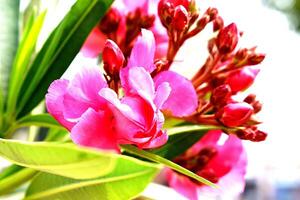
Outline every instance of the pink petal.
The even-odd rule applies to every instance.
[[[199,151],[203,148],[208,146],[215,147],[217,146],[217,142],[218,142],[222,134],[222,131],[220,130],[211,130],[213,131],[208,131],[202,138],[189,149],[187,150],[187,154],[189,155],[193,155],[198,154]]]
[[[157,87],[155,96],[154,103],[156,105],[157,109],[160,109],[165,102],[168,98],[170,94],[171,90],[170,85],[169,87],[169,83],[165,82],[164,82]]]
[[[100,95],[110,103],[109,107],[112,111],[114,115],[114,119],[116,123],[115,128],[118,136],[117,137],[122,140],[125,141],[131,141],[134,137],[135,133],[139,132],[143,130],[143,124],[140,124],[139,121],[140,117],[138,112],[137,114],[130,106],[121,103],[121,102],[114,91],[108,88],[103,88],[99,93]]]
[[[237,196],[243,192],[245,187],[245,178],[247,163],[247,158],[246,153],[244,147],[239,153],[237,160],[229,172],[220,179],[217,184],[220,188],[219,190],[212,189],[212,188],[207,186],[199,187],[198,190],[200,195],[206,194],[212,196],[225,196],[233,198]],[[221,161],[226,163],[226,160]],[[230,145],[230,143],[229,143],[225,145]]]
[[[174,72],[170,71],[166,71],[159,73],[154,79],[156,89],[161,83],[166,82],[170,84],[171,90],[169,97],[164,104],[163,103],[162,109],[169,111],[175,116],[179,117],[186,116],[193,113],[196,109],[198,105],[197,95],[193,86],[191,82],[184,77]]]
[[[242,152],[240,152],[240,157],[238,162],[234,165],[232,170],[221,179],[220,180],[218,183],[219,187],[220,186],[222,193],[228,195],[232,196],[236,196],[240,194],[244,191],[246,180],[245,182],[245,178],[247,163],[247,157],[244,148]]]
[[[121,99],[122,104],[128,105],[137,116],[135,119],[138,123],[142,125],[146,130],[151,128],[151,127],[154,122],[154,112],[152,106],[144,100],[138,96],[126,96]]]
[[[163,145],[167,142],[168,138],[168,133],[167,135],[166,131],[159,131],[157,135],[147,143],[142,145],[142,146],[139,147],[147,149],[151,148],[155,148],[159,147]]]
[[[81,52],[82,52],[84,56],[93,58],[98,56],[102,51],[106,40],[107,38],[99,29],[98,27],[95,27],[90,34],[86,40],[82,48],[81,47]]]
[[[241,140],[234,135],[229,135],[228,139],[227,139],[223,145],[219,146],[218,150],[218,154],[210,161],[206,167],[214,169],[216,175],[220,177],[225,175],[238,163],[241,153],[242,151],[243,153],[243,148]]]
[[[108,87],[106,82],[103,76],[100,71],[97,67],[82,67],[69,84],[67,92],[64,98],[64,116],[70,120],[75,120],[79,119],[84,112],[90,107],[96,110],[100,109],[101,107],[105,106],[103,101],[101,97],[99,96],[98,92],[103,88]]]
[[[135,43],[128,61],[127,67],[141,67],[145,68],[147,72],[151,73],[155,68],[154,62],[155,46],[155,40],[152,32],[145,29],[142,29],[142,35],[138,37]]]
[[[167,169],[166,172],[166,178],[170,187],[172,187],[176,191],[190,200],[198,200],[198,195],[197,193],[198,185],[197,185],[191,181],[190,181],[188,177],[181,175],[175,172],[170,169]]]
[[[114,128],[116,132],[117,138],[120,144],[134,144],[142,148],[154,148],[163,145],[167,141],[168,137],[166,133],[160,130],[163,122],[163,116],[161,116],[154,111],[152,106],[144,99],[137,95],[131,96],[124,96],[120,102],[115,92],[108,88],[103,88],[99,94],[110,103],[109,108],[113,113],[115,123]],[[156,112],[160,113],[159,111]]]
[[[60,123],[69,130],[76,124],[65,119],[63,112],[64,108],[64,95],[65,95],[67,91],[67,87],[70,81],[61,79],[53,82],[50,86],[46,95],[46,106],[49,113]]]
[[[126,94],[137,94],[146,99],[150,103],[153,101],[154,97],[154,84],[152,78],[148,72],[143,68],[139,67],[127,67],[122,69],[120,74],[121,82],[121,83]]]
[[[102,111],[97,112],[93,109],[89,108],[82,116],[77,124],[73,128],[71,132],[71,139],[77,144],[85,146],[98,148],[103,149],[113,149],[119,151],[115,134],[112,128],[112,117],[111,113]]]

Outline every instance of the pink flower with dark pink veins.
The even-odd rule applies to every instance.
[[[143,30],[143,34],[139,37],[137,42],[134,47],[127,67],[121,69],[121,84],[125,93],[124,97],[119,97],[115,90],[110,89],[104,77],[96,67],[83,67],[79,73],[71,80],[66,80],[62,79],[54,81],[49,88],[46,97],[46,104],[49,113],[71,132],[71,138],[76,144],[104,149],[113,149],[119,151],[118,144],[134,144],[141,148],[153,148],[161,146],[166,142],[168,137],[166,131],[162,130],[164,121],[164,117],[161,111],[166,110],[172,112],[176,116],[182,116],[190,114],[197,108],[197,97],[194,89],[191,83],[187,80],[174,72],[165,72],[160,74],[153,80],[149,72],[154,69],[153,60],[155,47],[153,34],[149,31]],[[118,46],[109,41],[110,48],[118,48]],[[110,53],[116,52],[120,54],[119,48]],[[185,98],[193,98],[193,100],[187,99]]]
[[[245,175],[247,162],[245,150],[243,148],[241,140],[234,135],[229,135],[225,142],[222,144],[220,140],[221,136],[227,136],[220,131],[210,131],[205,135],[195,144],[182,155],[173,160],[180,165],[186,168],[216,184],[221,188],[215,189],[197,182],[187,177],[169,169],[166,172],[166,177],[169,185],[189,200],[205,199],[205,197],[219,197],[223,195],[231,196],[233,197],[239,194],[244,190],[245,184]]]
[[[165,29],[162,25],[158,16],[157,13],[158,0],[141,0],[137,1],[127,0],[116,0],[108,12],[101,21],[92,31],[85,42],[81,50],[85,56],[90,57],[96,57],[102,52],[106,39],[111,39],[117,43],[123,51],[127,51],[131,45],[133,40],[139,35],[141,28],[145,28],[152,31],[155,37],[156,43],[156,50],[155,54],[157,58],[160,58],[166,54],[168,45],[168,37]]]

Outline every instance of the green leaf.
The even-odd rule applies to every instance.
[[[13,165],[12,166],[0,174],[2,175],[2,173],[5,174],[1,177],[0,182],[0,195],[6,194],[10,192],[30,179],[37,173],[37,171],[29,168],[24,168]],[[14,170],[15,171],[10,171],[10,170]]]
[[[35,177],[27,191],[25,199],[28,200],[50,200],[54,199],[73,200],[81,200],[86,199],[93,200],[117,200],[132,199],[142,192],[145,188],[152,180],[158,171],[156,167],[152,167],[140,165],[117,165],[115,169],[110,173],[100,178],[84,180],[76,180],[50,174],[42,173]]]
[[[58,79],[65,71],[79,51],[86,38],[95,25],[99,22],[100,18],[104,15],[106,11],[110,6],[113,0],[77,0],[69,12],[58,26],[52,33],[45,43],[41,50],[34,61],[25,79],[18,97],[17,110],[18,118],[23,116],[32,110],[44,97],[50,84],[53,80]]]
[[[16,125],[17,127],[34,126],[38,126],[52,128],[57,128],[64,129],[51,115],[47,114],[38,114],[36,115],[29,115],[24,117],[17,121]]]
[[[42,27],[46,13],[46,10],[40,14],[35,20],[33,11],[29,18],[27,23],[19,46],[14,61],[10,77],[9,86],[7,105],[7,112],[10,113],[14,112],[18,95],[26,74],[28,70],[31,59],[34,52],[39,33]]]
[[[19,0],[0,0],[0,25],[1,23],[0,30],[0,85],[2,92],[2,98],[6,98],[6,93],[8,81],[12,63],[15,55],[18,44],[18,29],[19,7]]]
[[[151,161],[163,164],[168,167],[178,172],[196,180],[204,184],[212,187],[217,188],[218,186],[209,181],[202,177],[201,177],[194,173],[169,160],[164,158],[160,156],[147,151],[145,151],[136,147],[132,145],[122,145],[122,149],[123,149],[129,153]]]
[[[11,175],[12,174],[16,173],[17,172],[21,169],[22,169],[22,167],[17,165],[13,165],[15,164],[12,165],[7,167],[0,171],[0,180],[1,180]]]
[[[167,130],[168,135],[169,133],[169,138],[167,143],[161,147],[156,149],[148,150],[150,152],[158,155],[168,159],[170,160],[183,153],[200,139],[207,131],[212,130],[216,130],[220,129],[220,127],[214,126],[210,126],[190,125],[186,125],[188,126],[183,126],[171,128]]]
[[[109,173],[118,165],[124,166],[137,164],[138,165],[151,165],[146,162],[143,162],[133,158],[113,153],[83,148],[78,147],[72,144],[48,142],[25,142],[0,139],[0,156],[18,165],[54,174],[76,179],[83,179],[100,177]]]

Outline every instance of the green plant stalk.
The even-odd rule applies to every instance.
[[[169,168],[170,168],[180,173],[190,177],[204,184],[212,187],[213,188],[217,189],[218,187],[217,185],[209,181],[204,178],[199,176],[175,163],[162,157],[157,155],[150,152],[145,151],[138,148],[132,145],[121,145],[121,148],[129,153],[154,162],[158,163],[163,164]]]
[[[39,172],[35,170],[28,168],[24,168],[12,175],[8,176],[0,181],[0,195],[3,195],[8,193],[12,191],[29,180],[35,175]]]

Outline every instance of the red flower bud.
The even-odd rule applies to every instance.
[[[253,114],[253,110],[252,106],[244,102],[240,103],[230,103],[225,106],[220,110],[216,113],[216,117],[220,120],[218,121],[222,122],[225,126],[230,127],[236,127],[242,125],[248,121],[252,115]]]
[[[257,54],[253,53],[255,54],[250,55],[247,60],[247,64],[250,65],[255,65],[259,64],[264,60],[265,56],[265,54]]]
[[[180,5],[175,8],[174,16],[172,20],[172,24],[175,30],[179,31],[183,31],[187,26],[188,22],[188,13],[184,6]]]
[[[108,75],[113,75],[118,74],[124,63],[125,58],[122,52],[116,43],[111,40],[107,40],[104,47],[102,57],[104,65],[104,69]]]
[[[257,142],[264,141],[266,139],[267,135],[268,134],[262,131],[258,130],[255,132],[254,139],[253,137],[252,141]]]
[[[245,68],[237,70],[229,74],[227,79],[226,82],[231,88],[233,93],[245,90],[246,89],[251,86],[260,70],[256,68],[246,67]]]
[[[111,33],[116,32],[119,26],[119,24],[121,20],[121,15],[117,9],[113,8],[112,7],[102,19],[99,25],[100,30],[104,33],[107,34]]]
[[[174,7],[172,3],[167,0],[160,0],[159,4],[158,5],[158,14],[163,25],[163,27],[164,25],[167,29],[168,27],[172,21],[172,20],[174,13]]]
[[[251,104],[254,103],[256,99],[256,95],[254,94],[249,94],[244,100],[244,102],[249,103],[247,104]]]
[[[235,48],[238,42],[238,31],[236,25],[233,23],[229,25],[220,30],[220,31],[217,37],[217,45],[220,53],[225,54],[232,52]]]
[[[215,20],[217,18],[218,14],[218,10],[215,8],[210,8],[212,7],[209,8],[206,10],[206,14],[209,15],[210,19],[210,21]]]
[[[256,126],[250,126],[252,127],[248,127],[245,129],[236,131],[236,135],[241,139],[248,140],[255,142],[265,141],[264,140],[266,139],[267,135],[268,134],[264,132],[259,130],[258,129]]]
[[[213,30],[214,32],[219,30],[223,28],[224,26],[224,22],[222,18],[222,17],[219,16],[217,17],[216,18],[213,22]]]
[[[230,86],[226,84],[223,84],[214,89],[212,93],[210,101],[214,106],[221,107],[227,104],[231,97],[231,95],[232,95]]]

